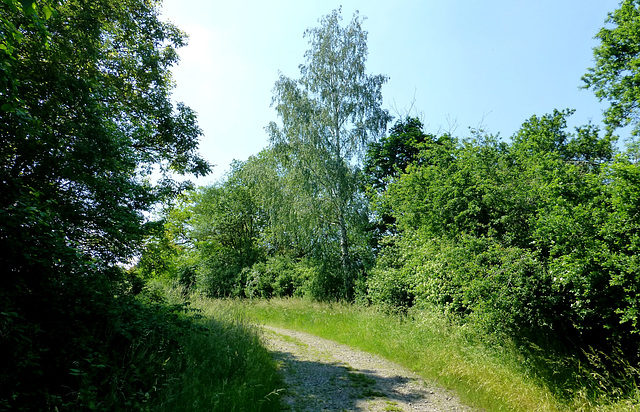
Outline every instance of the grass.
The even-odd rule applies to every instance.
[[[402,412],[402,409],[397,406],[397,403],[389,401],[387,401],[384,409],[383,410],[387,412]]]
[[[489,344],[484,336],[468,327],[459,326],[434,312],[416,311],[407,316],[390,315],[375,309],[339,303],[323,304],[297,299],[274,300],[268,301],[208,300],[202,299],[196,305],[213,310],[234,311],[242,313],[254,322],[267,324],[304,331],[382,356],[415,371],[425,378],[457,393],[464,403],[490,411],[621,411],[640,411],[640,396],[629,397],[611,402],[608,397],[578,390],[568,399],[557,396],[563,388],[550,388],[538,379],[528,366],[529,362],[518,350],[507,342]]]
[[[351,372],[347,372],[347,378],[350,382],[352,387],[362,390],[357,396],[361,398],[382,397],[387,396],[383,393],[372,388],[376,385],[376,380],[364,374],[360,373]]]
[[[283,383],[278,373],[276,364],[266,349],[262,346],[257,329],[246,321],[238,311],[230,307],[207,305],[202,305],[202,322],[207,332],[189,332],[184,338],[184,350],[179,359],[167,359],[169,384],[160,390],[156,401],[150,406],[149,411],[277,411],[281,409],[280,399]],[[174,296],[174,300],[180,299]]]

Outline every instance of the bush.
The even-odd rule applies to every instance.
[[[396,310],[405,311],[414,304],[415,297],[414,272],[416,268],[406,262],[406,256],[401,253],[400,246],[395,243],[392,239],[384,239],[382,243],[384,247],[378,259],[378,263],[371,272],[366,280],[367,299],[369,303],[382,306],[388,310],[394,311]]]
[[[367,280],[367,284],[368,298],[370,303],[381,306],[392,311],[398,310],[404,312],[414,304],[415,295],[414,294],[415,288],[411,283],[411,279],[407,276],[405,271],[397,268],[388,268],[383,270],[379,269],[372,272]]]
[[[196,329],[184,305],[169,305],[165,303],[151,303],[154,297],[142,299],[113,289],[100,277],[117,276],[117,273],[87,273],[85,278],[67,278],[63,288],[47,287],[48,293],[39,293],[37,301],[25,296],[20,307],[10,300],[20,297],[17,293],[9,295],[0,293],[0,301],[3,307],[0,346],[4,360],[0,373],[0,410],[142,410],[156,395],[157,389],[169,383],[166,368],[167,360],[179,358],[182,347],[182,336]]]
[[[204,259],[201,260],[197,268],[197,275],[196,284],[198,289],[206,294],[210,297],[239,297],[243,296],[243,286],[245,282],[242,262],[235,256],[220,254],[213,252]]]
[[[304,295],[312,299],[320,301],[326,301],[349,300],[353,291],[351,274],[345,272],[344,268],[340,264],[339,258],[325,259],[310,261],[313,266],[311,270],[313,275],[305,286]]]
[[[285,255],[279,255],[268,258],[266,262],[255,263],[250,269],[247,268],[243,269],[243,277],[246,277],[246,284],[244,290],[244,294],[248,297],[259,297],[263,298],[280,297],[302,296],[306,294],[309,282],[313,277],[314,270],[306,259],[297,260]]]
[[[369,296],[372,303],[404,310],[415,305],[441,307],[444,311],[460,316],[468,322],[474,322],[490,332],[498,332],[520,336],[534,336],[540,333],[560,332],[571,325],[571,319],[563,316],[563,295],[552,290],[552,281],[544,264],[535,252],[515,247],[505,247],[493,239],[462,236],[455,240],[441,239],[425,239],[415,233],[398,240],[396,244],[387,246],[378,263],[367,281]]]
[[[197,274],[197,270],[195,265],[189,264],[183,264],[177,268],[177,272],[178,282],[184,289],[185,293],[189,293],[196,284]]]

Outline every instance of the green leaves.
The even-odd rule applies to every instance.
[[[633,127],[632,134],[637,135],[640,131],[639,115],[637,102],[640,101],[640,79],[638,75],[640,67],[640,3],[636,0],[624,0],[616,11],[610,13],[606,22],[608,25],[600,30],[596,37],[601,42],[594,49],[595,65],[582,78],[585,88],[592,88],[599,100],[607,100],[610,104],[605,113],[605,120],[610,135],[617,129],[629,125]]]
[[[371,145],[367,167],[371,174],[371,191],[381,213],[389,213],[396,223],[397,231],[388,231],[376,266],[367,282],[370,300],[401,307],[424,304],[435,305],[491,330],[535,341],[537,336],[552,335],[570,345],[629,348],[637,346],[639,292],[637,252],[640,246],[640,170],[631,155],[616,155],[611,135],[601,137],[597,128],[591,125],[580,126],[573,132],[567,130],[566,119],[573,111],[555,111],[549,115],[530,117],[509,143],[477,132],[470,138],[459,141],[446,136],[428,139],[405,160],[413,134],[401,128],[378,144]]]
[[[28,16],[32,14],[35,14],[37,10],[36,7],[36,2],[32,0],[20,0],[24,14]]]
[[[294,80],[281,75],[275,85],[273,103],[283,124],[270,123],[268,130],[272,146],[280,156],[283,163],[299,181],[300,191],[308,200],[308,208],[323,221],[321,230],[328,232],[326,237],[340,246],[340,258],[346,291],[351,288],[354,259],[350,256],[352,240],[348,233],[357,233],[363,210],[359,191],[358,172],[353,165],[360,161],[367,144],[384,132],[390,116],[382,107],[381,87],[387,80],[386,76],[365,74],[367,54],[367,33],[361,28],[361,21],[357,13],[345,27],[340,25],[341,18],[339,9],[320,19],[320,27],[308,29],[304,34],[309,40],[309,49],[305,54],[305,63],[300,66],[300,80]]]
[[[44,15],[45,19],[50,19],[54,12],[54,9],[48,5],[44,5],[42,8]]]
[[[112,378],[97,374],[89,384],[69,374],[69,370],[84,370],[76,365],[87,360],[80,355],[94,340],[94,335],[112,320],[121,327],[130,320],[113,319],[123,295],[132,291],[125,282],[120,264],[128,264],[139,252],[150,226],[145,220],[158,202],[169,199],[186,185],[175,183],[170,174],[207,173],[209,166],[197,153],[199,130],[194,112],[182,104],[175,107],[170,98],[170,69],[176,60],[175,48],[184,44],[181,32],[171,25],[160,21],[157,2],[140,0],[0,1],[0,219],[0,264],[5,271],[0,289],[0,305],[5,313],[18,313],[25,328],[1,333],[0,346],[6,358],[0,377],[13,376],[0,382],[0,404],[32,410],[81,408],[79,390],[100,397],[91,385],[102,384]],[[81,343],[80,349],[70,349],[69,342]],[[160,170],[161,177],[151,179],[154,170]]]

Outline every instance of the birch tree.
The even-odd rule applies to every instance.
[[[382,106],[381,88],[388,79],[385,75],[371,75],[366,73],[367,50],[367,32],[362,29],[363,20],[357,12],[346,26],[341,25],[341,10],[339,9],[319,19],[320,27],[307,29],[304,34],[309,43],[309,48],[304,55],[305,63],[300,65],[300,79],[294,79],[281,75],[275,84],[273,103],[282,124],[271,123],[268,128],[271,144],[282,157],[286,165],[297,172],[300,178],[300,188],[311,194],[313,207],[317,213],[321,213],[334,232],[340,249],[340,262],[346,281],[352,270],[349,237],[349,222],[360,194],[357,183],[358,167],[368,144],[385,132],[390,116]]]

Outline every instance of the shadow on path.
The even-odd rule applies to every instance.
[[[328,362],[306,359],[307,356],[285,351],[273,351],[272,355],[279,364],[287,386],[284,401],[293,411],[367,411],[374,407],[373,403],[382,405],[381,410],[405,410],[397,404],[411,404],[417,410],[427,410],[419,407],[420,404],[426,406],[429,393],[426,387],[414,379],[401,376],[382,376],[374,370],[355,370],[343,362]]]
[[[428,385],[417,375],[381,357],[351,348],[345,345],[302,332],[263,325],[265,343],[279,367],[287,387],[283,397],[283,403],[291,411],[386,411],[464,412],[473,410],[461,404],[456,396],[443,389]]]

